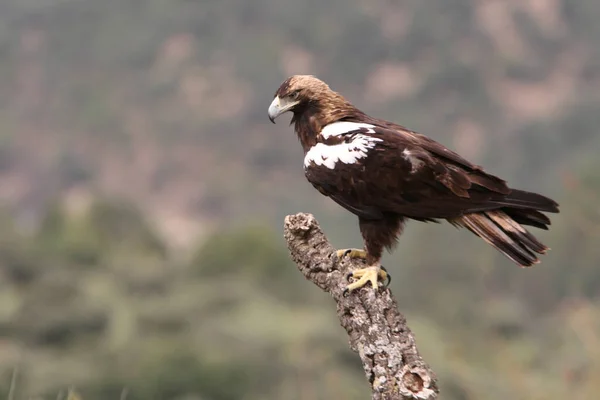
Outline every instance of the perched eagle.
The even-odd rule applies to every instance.
[[[278,89],[268,111],[269,119],[274,123],[275,118],[287,111],[293,112],[292,124],[304,150],[304,169],[306,178],[319,191],[358,217],[360,231],[364,240],[364,250],[348,249],[338,251],[339,258],[346,255],[365,259],[368,267],[352,272],[355,281],[347,286],[347,292],[359,288],[370,282],[374,288],[378,288],[378,278],[387,279],[387,273],[381,268],[380,261],[384,248],[391,250],[401,233],[405,220],[432,221],[444,219],[456,226],[466,228],[484,240],[518,265],[526,267],[539,263],[536,253],[543,254],[549,249],[525,229],[523,224],[547,230],[551,220],[541,212],[558,213],[558,203],[539,194],[509,188],[504,180],[487,173],[483,169],[431,139],[392,122],[374,118],[359,110],[341,95],[330,89],[326,83],[312,76],[296,75],[285,80]]]

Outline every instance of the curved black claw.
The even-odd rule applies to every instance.
[[[350,291],[349,292],[348,288],[345,288],[342,293],[343,298],[344,297],[347,297],[348,296]]]
[[[345,257],[352,253],[352,249],[347,249],[343,254],[342,258],[343,257]]]
[[[353,276],[353,272],[350,272],[346,274],[346,279],[349,283],[350,282],[350,278],[354,277]]]
[[[385,288],[389,287],[390,284],[392,279],[390,274],[389,273],[385,268],[386,267],[381,266],[380,269],[386,273],[386,277],[387,279],[385,283],[384,281],[383,287]]]

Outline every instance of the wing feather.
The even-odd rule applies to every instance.
[[[364,121],[387,130],[393,131],[405,141],[423,149],[438,157],[445,162],[452,164],[460,168],[468,175],[471,182],[490,190],[500,193],[506,194],[510,192],[505,180],[485,172],[481,166],[472,163],[457,153],[449,149],[438,142],[426,136],[413,131],[401,125],[371,117],[363,114]]]
[[[354,201],[348,196],[344,196],[338,188],[320,179],[317,171],[324,168],[314,167],[306,171],[306,176],[310,183],[322,194],[330,198],[336,203],[359,217],[370,220],[380,219],[384,217],[382,213],[378,208],[361,205]]]

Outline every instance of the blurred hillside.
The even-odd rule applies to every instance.
[[[281,80],[294,73],[315,73],[369,114],[400,122],[445,144],[516,186],[550,195],[562,205],[550,232],[538,235],[553,248],[538,267],[522,271],[472,235],[447,226],[410,223],[397,251],[384,262],[394,277],[393,287],[423,352],[439,375],[445,399],[592,399],[600,388],[596,377],[600,375],[600,158],[600,27],[600,2],[593,0],[339,0],[321,1],[231,0],[0,0],[0,291],[0,393],[7,393],[13,368],[19,368],[18,398],[56,398],[57,393],[75,384],[86,400],[117,398],[128,387],[128,399],[359,399],[368,394],[359,362],[347,348],[330,299],[302,279],[288,259],[280,228],[286,213],[314,212],[333,243],[344,247],[360,245],[356,219],[313,190],[303,177],[301,148],[284,118],[271,126],[265,112]]]

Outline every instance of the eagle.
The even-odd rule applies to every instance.
[[[380,278],[384,283],[391,278],[380,263],[384,249],[391,251],[399,239],[406,221],[437,222],[444,220],[457,227],[465,227],[521,267],[528,267],[540,262],[536,254],[544,254],[549,249],[523,226],[530,226],[547,230],[551,220],[542,212],[559,213],[557,202],[540,194],[511,188],[503,179],[493,175],[432,139],[395,123],[372,117],[361,111],[340,94],[332,90],[326,83],[311,75],[294,75],[285,80],[277,90],[268,109],[268,117],[274,124],[277,117],[288,111],[293,114],[291,122],[304,151],[304,172],[307,179],[318,191],[358,217],[359,228],[364,242],[364,249],[349,248],[336,251],[338,256],[364,259],[366,266],[349,274],[346,293],[370,283],[374,289],[378,289]]]

